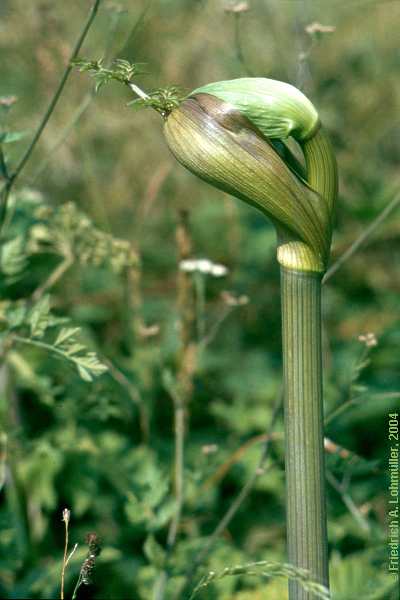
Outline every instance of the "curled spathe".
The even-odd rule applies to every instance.
[[[210,83],[196,89],[191,95],[199,93],[209,93],[230,104],[235,107],[253,123],[262,133],[270,138],[283,140],[291,136],[300,141],[312,137],[320,126],[319,116],[314,106],[302,92],[295,87],[287,83],[266,78],[252,77]]]
[[[295,110],[288,110],[288,99],[282,91],[275,104],[270,99],[260,102],[259,111],[263,115],[263,131],[253,118],[256,108],[255,96],[249,92],[246,99],[242,79],[205,86],[208,92],[196,91],[171,112],[165,122],[165,134],[168,145],[178,161],[193,173],[214,186],[256,207],[272,220],[278,232],[278,261],[288,268],[321,272],[325,270],[330,248],[332,215],[328,202],[282,158],[271,140],[284,139],[291,134],[300,137],[307,149],[314,134],[317,138],[320,127],[317,113],[308,100],[306,118],[298,105]],[[237,80],[240,86],[230,86],[230,94],[235,90],[237,106],[219,97],[226,90],[228,82],[234,84]],[[279,104],[284,113],[281,121],[285,127],[285,134],[282,128],[278,138]],[[269,105],[271,112],[269,122],[265,115]],[[294,118],[295,114],[302,116],[302,123]],[[268,122],[272,123],[273,131],[268,129]],[[217,91],[212,93],[212,86],[218,86]],[[305,96],[299,92],[303,105]],[[290,102],[294,103],[292,92]]]

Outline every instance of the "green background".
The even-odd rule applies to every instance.
[[[4,353],[0,377],[0,413],[8,439],[0,517],[0,596],[7,598],[57,598],[64,542],[63,508],[71,509],[70,542],[80,544],[67,570],[66,597],[70,597],[85,552],[85,534],[93,530],[104,540],[91,585],[81,587],[78,598],[149,599],[160,570],[169,522],[174,509],[173,474],[174,448],[173,401],[185,357],[189,360],[190,384],[185,451],[185,502],[166,597],[175,599],[178,582],[256,466],[281,382],[280,296],[274,230],[261,214],[197,180],[173,160],[163,138],[161,117],[152,110],[135,111],[125,105],[133,98],[128,89],[114,82],[92,97],[79,121],[74,116],[94,84],[87,75],[74,70],[52,118],[12,196],[12,220],[3,232],[3,244],[21,235],[23,262],[13,275],[3,255],[0,314],[3,341],[7,339],[7,314],[29,299],[61,263],[66,239],[74,252],[70,267],[49,291],[53,315],[70,318],[70,326],[81,327],[80,340],[111,369],[86,383],[71,364],[42,349],[16,343]],[[400,137],[398,72],[400,65],[398,41],[400,2],[252,0],[249,11],[235,16],[220,1],[155,0],[151,1],[103,2],[80,55],[92,59],[116,56],[147,65],[137,81],[146,91],[176,83],[188,91],[208,82],[249,75],[264,76],[296,84],[313,100],[332,139],[340,170],[340,191],[332,255],[335,262],[398,192]],[[327,424],[326,436],[349,453],[326,452],[331,483],[327,485],[332,588],[334,600],[395,598],[387,572],[387,413],[399,406],[399,361],[400,221],[394,211],[351,259],[326,284],[323,299],[326,414],[348,401],[348,408]],[[3,0],[0,6],[0,96],[17,96],[4,127],[26,133],[19,141],[3,145],[10,167],[16,164],[36,128],[57,85],[91,3],[76,1]],[[285,561],[284,460],[281,416],[277,422],[266,470],[195,576],[258,560]],[[226,577],[199,593],[200,598],[285,600],[287,583],[284,578]],[[187,210],[193,257],[227,265],[227,277],[181,277],[176,232],[181,209]],[[190,292],[186,308],[196,322],[190,337],[193,353],[181,349],[182,307],[177,297],[185,284]],[[140,267],[109,260],[119,247],[113,239],[127,240],[140,259]],[[336,27],[333,32],[310,35],[304,28],[313,22]],[[249,303],[228,307],[225,290],[236,296],[247,295]],[[374,332],[379,345],[367,349],[358,336]],[[198,330],[212,338],[203,350],[198,347]],[[72,222],[61,206],[72,202],[77,207]],[[43,339],[55,342],[51,326]]]

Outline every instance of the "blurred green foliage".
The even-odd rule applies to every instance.
[[[0,299],[0,406],[2,437],[0,536],[0,596],[6,598],[58,598],[64,541],[63,508],[71,509],[70,541],[79,545],[66,571],[66,598],[70,596],[86,553],[85,534],[93,530],[103,539],[103,550],[96,562],[93,585],[81,587],[77,597],[149,600],[161,571],[168,569],[167,598],[175,598],[183,577],[218,522],[258,464],[262,442],[281,384],[279,280],[272,227],[257,212],[201,183],[174,162],[164,143],[159,115],[152,111],[135,112],[125,105],[133,99],[128,89],[113,82],[95,95],[88,75],[74,71],[44,134],[12,196],[2,237]],[[367,0],[296,1],[251,0],[248,12],[226,12],[227,2],[200,0],[104,1],[81,54],[93,60],[114,57],[147,65],[137,81],[147,91],[174,84],[189,90],[211,81],[251,74],[285,80],[301,87],[319,109],[337,151],[341,182],[332,260],[340,256],[397,192],[400,142],[398,69],[400,65],[398,42],[399,3]],[[400,254],[398,213],[393,212],[358,253],[333,276],[324,290],[327,437],[334,442],[327,453],[329,529],[333,598],[339,600],[396,598],[387,573],[387,414],[399,406],[399,330]],[[90,1],[3,0],[0,5],[0,97],[1,144],[9,170],[17,162],[45,111],[90,6]],[[284,460],[281,418],[276,426],[267,469],[258,476],[253,490],[195,575],[194,584],[206,573],[257,560],[285,562]],[[218,579],[198,594],[198,598],[282,600],[286,597],[286,579],[241,576]],[[183,393],[188,399],[184,462],[184,507],[172,556],[166,554],[167,529],[176,510],[174,495],[174,398]],[[188,210],[191,258],[206,257],[229,268],[224,278],[180,272],[179,213]],[[357,336],[373,331],[379,344],[369,347]],[[181,334],[192,318],[189,340]]]

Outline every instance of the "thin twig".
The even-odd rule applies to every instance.
[[[343,402],[339,403],[339,405],[333,408],[325,418],[324,423],[325,427],[334,419],[344,411],[358,402],[360,398],[362,399],[363,395],[358,395],[354,396],[354,386],[357,382],[363,370],[369,362],[368,356],[369,356],[370,349],[366,344],[362,348],[361,353],[358,357],[352,369],[350,379],[348,383],[348,391]]]
[[[233,465],[241,460],[247,451],[256,444],[264,442],[269,438],[272,441],[280,441],[284,439],[283,432],[273,432],[269,435],[265,434],[258,435],[251,438],[245,442],[223,463],[215,471],[201,486],[200,491],[206,491],[213,486],[214,486],[225,477]],[[336,454],[344,460],[348,460],[351,456],[360,461],[361,457],[338,445],[329,438],[324,437],[324,447],[325,451],[331,454]],[[400,397],[400,393],[399,395],[394,397]]]
[[[203,338],[199,341],[199,349],[202,351],[213,341],[219,330],[222,325],[228,317],[233,311],[237,307],[233,306],[226,306],[220,315],[213,324],[210,328],[208,332],[205,333]]]
[[[60,135],[50,149],[48,153],[41,162],[38,168],[30,180],[31,184],[35,183],[39,177],[46,169],[59,149],[64,143],[92,102],[95,96],[95,92],[94,89],[86,94],[79,106],[72,116],[70,121],[62,131]]]
[[[369,532],[370,527],[368,522],[362,514],[360,510],[356,505],[351,497],[346,490],[345,486],[337,480],[331,472],[327,471],[326,473],[326,477],[328,481],[334,489],[338,492],[341,497],[343,502],[356,521],[365,532]]]
[[[143,400],[139,391],[122,371],[108,358],[101,356],[101,360],[108,368],[110,376],[127,391],[128,395],[136,406],[139,414],[140,426],[144,442],[148,441],[149,437],[149,421],[146,409],[145,408]]]
[[[63,91],[65,85],[72,69],[72,62],[77,56],[92,24],[96,16],[101,0],[95,0],[90,11],[88,18],[80,34],[68,61],[68,63],[57,88],[31,142],[19,162],[14,172],[9,177],[2,191],[2,201],[0,211],[0,230],[3,225],[8,203],[8,199],[13,186],[28,162],[52,114]]]
[[[78,547],[78,543],[74,543],[76,544],[74,545],[66,560],[66,565],[67,567],[71,559]]]
[[[240,461],[248,450],[256,444],[266,442],[268,438],[272,441],[282,438],[283,434],[277,432],[272,432],[270,435],[266,434],[260,434],[249,439],[238,448],[233,453],[225,462],[221,464],[213,474],[202,484],[201,491],[205,491],[214,486],[225,477],[233,465]]]
[[[351,397],[335,408],[326,416],[324,423],[326,427],[331,421],[335,419],[345,411],[353,406],[362,402],[366,398],[373,398],[382,400],[389,399],[395,399],[400,398],[400,392],[376,393],[372,393],[367,392],[367,393],[359,395],[355,397]]]
[[[247,64],[243,51],[241,40],[241,34],[240,30],[241,20],[242,13],[234,13],[234,37],[236,56],[237,60],[242,66],[247,76],[254,76],[251,70]]]
[[[343,412],[347,410],[352,406],[362,401],[363,396],[359,396],[355,397],[351,397],[337,407],[328,414],[324,421],[324,425],[327,426],[333,420],[339,416]]]
[[[116,56],[117,59],[124,59],[132,53],[132,43],[135,39],[138,32],[139,32],[140,28],[144,22],[146,16],[151,7],[153,0],[148,0],[138,18],[129,32]]]
[[[177,286],[178,296],[177,300],[180,319],[180,340],[181,346],[178,360],[179,364],[178,369],[177,378],[179,393],[183,400],[185,407],[187,411],[193,392],[193,379],[197,366],[199,350],[198,341],[196,337],[196,319],[195,300],[196,296],[195,283],[192,276],[179,268],[178,275]],[[179,263],[190,258],[192,254],[193,248],[187,211],[181,209],[175,233]]]
[[[184,495],[183,475],[184,467],[184,427],[185,411],[183,402],[177,396],[174,398],[175,414],[175,437],[176,441],[175,448],[175,487],[176,509],[168,532],[167,543],[167,549],[171,550],[175,544],[177,536],[178,527],[180,522],[182,512]]]
[[[135,214],[134,222],[132,225],[134,229],[133,232],[132,239],[139,240],[146,231],[145,222],[154,204],[157,199],[161,189],[165,182],[172,168],[172,164],[169,162],[165,162],[158,166],[150,178],[147,184],[143,199],[141,201]]]
[[[346,262],[356,253],[369,237],[379,226],[400,204],[400,193],[394,197],[390,203],[385,207],[365,230],[326,272],[322,280],[322,284],[326,283],[343,265]]]
[[[174,470],[175,472],[175,510],[168,529],[166,549],[166,562],[170,558],[177,539],[177,534],[182,514],[184,499],[184,447],[185,425],[185,404],[177,391],[173,389],[167,389],[172,397],[174,405],[175,452]],[[159,575],[154,588],[154,600],[163,600],[165,595],[165,589],[168,578],[168,572],[165,568]]]
[[[54,286],[63,276],[66,272],[72,265],[74,260],[72,255],[66,255],[56,268],[51,272],[49,276],[42,285],[37,288],[32,295],[32,301],[37,302],[43,295],[46,291]]]
[[[93,89],[85,95],[81,103],[72,116],[70,121],[65,127],[58,138],[50,149],[47,155],[42,161],[32,178],[31,183],[35,182],[52,160],[55,154],[65,141],[73,130],[96,96],[96,91],[94,86]],[[115,38],[121,12],[117,10],[117,18],[112,18],[102,59],[107,63],[110,50]],[[144,9],[128,35],[120,50],[116,54],[117,58],[123,52],[128,42],[134,38],[141,25],[150,5],[150,2]]]
[[[70,511],[67,509],[63,509],[63,518],[65,533],[64,551],[63,558],[62,568],[61,573],[61,577],[60,596],[61,600],[64,600],[64,590],[65,574],[66,568],[69,560],[68,553],[69,533],[69,529]]]
[[[64,593],[65,571],[67,562],[68,538],[68,532],[67,523],[65,526],[66,530],[65,537],[65,541],[64,552],[62,569],[61,576],[61,585],[60,596],[61,600],[64,600]]]
[[[82,583],[82,572],[80,571],[77,581],[72,594],[72,600],[76,600],[76,598],[78,590]]]
[[[310,82],[311,76],[309,65],[307,61],[313,44],[313,41],[310,48],[306,50],[304,44],[304,19],[308,19],[308,8],[306,0],[300,0],[297,5],[295,17],[296,43],[298,51],[298,59],[296,67],[296,73],[294,85],[301,90],[305,90],[306,84]]]
[[[9,175],[7,164],[2,145],[0,145],[0,177],[2,177],[7,181],[10,177],[10,173]]]
[[[205,297],[205,275],[200,272],[195,272],[193,278],[195,286],[196,295],[195,297],[196,311],[197,333],[197,338],[199,343],[204,339],[205,335],[205,304],[206,306]]]
[[[174,408],[175,452],[175,496],[176,508],[168,529],[166,550],[167,562],[170,557],[175,546],[179,525],[181,520],[184,502],[184,463],[185,421],[189,404],[193,393],[193,378],[197,365],[198,346],[196,340],[196,316],[193,308],[194,288],[193,281],[189,274],[179,269],[178,276],[178,305],[180,316],[180,328],[181,346],[176,386],[168,386],[168,390],[173,400]],[[192,242],[187,211],[181,209],[179,213],[176,231],[176,242],[180,261],[187,259],[192,254]],[[155,585],[154,600],[163,600],[169,573],[165,568],[160,574]]]

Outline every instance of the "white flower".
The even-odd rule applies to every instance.
[[[228,270],[224,265],[220,264],[214,264],[212,267],[211,271],[211,275],[213,275],[215,277],[222,277],[227,275],[228,271]]]
[[[202,273],[207,274],[211,273],[213,265],[213,264],[210,260],[206,259],[198,259],[197,262],[197,270]]]
[[[215,277],[222,277],[227,275],[228,271],[227,267],[221,264],[216,264],[205,258],[199,259],[187,259],[180,262],[179,267],[182,271],[190,273],[197,272],[204,274],[208,274]]]
[[[358,340],[362,343],[368,348],[374,347],[378,345],[378,342],[376,337],[374,333],[370,332],[369,333],[363,334],[358,336]]]
[[[179,265],[180,269],[185,272],[194,272],[196,269],[197,261],[195,260],[187,259],[182,261],[181,261]]]

